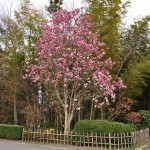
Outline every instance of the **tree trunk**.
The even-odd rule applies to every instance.
[[[65,120],[64,133],[67,133],[65,134],[69,133],[71,128],[70,129],[72,118],[73,120],[73,114],[74,113],[68,114],[67,110],[65,113]]]
[[[68,112],[65,110],[65,120],[64,133],[66,133],[70,132],[70,124],[68,116]]]
[[[104,119],[103,112],[103,108],[102,106],[100,110],[101,112],[101,118],[99,119],[103,120]]]
[[[91,105],[90,118],[91,121],[93,118],[93,113],[94,105],[94,101],[92,99]]]
[[[16,126],[18,122],[17,115],[17,105],[16,94],[14,97],[14,123]]]

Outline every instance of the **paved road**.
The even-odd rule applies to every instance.
[[[144,144],[138,148],[134,149],[137,150],[150,150],[150,138],[149,141],[145,142],[145,144]]]
[[[3,140],[1,138],[0,143],[0,150],[86,150],[82,148],[72,147],[59,146],[55,145],[42,145],[38,144],[24,143],[19,141],[15,141]]]
[[[0,150],[87,150],[86,148],[82,148],[76,147],[66,146],[66,147],[64,146],[50,145],[42,144],[44,145],[39,144],[25,143],[20,141],[16,141],[6,140],[0,139]],[[135,150],[150,150],[150,141],[147,142],[142,146],[139,148],[135,148]]]
[[[143,149],[141,147],[141,150],[146,150],[150,150],[150,141],[148,141],[143,147]]]

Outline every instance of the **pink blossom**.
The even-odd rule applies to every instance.
[[[103,50],[99,51],[104,44],[98,41],[98,33],[91,32],[91,27],[93,26],[90,15],[84,14],[78,9],[77,9],[70,12],[63,10],[58,11],[53,14],[51,21],[43,26],[43,32],[36,46],[37,57],[36,60],[36,64],[29,65],[27,75],[33,82],[38,83],[42,83],[46,85],[50,88],[51,93],[57,93],[54,98],[61,100],[61,105],[64,105],[64,100],[66,96],[64,93],[64,89],[68,90],[67,93],[67,97],[68,107],[63,107],[65,111],[72,111],[68,109],[73,109],[74,105],[72,104],[75,100],[72,95],[80,96],[81,100],[87,98],[87,93],[90,98],[95,98],[95,104],[100,108],[105,104],[109,105],[109,101],[115,101],[116,96],[115,91],[118,89],[126,88],[122,80],[114,81],[109,71],[112,69],[114,63],[112,62],[111,58],[104,60],[105,53]]]

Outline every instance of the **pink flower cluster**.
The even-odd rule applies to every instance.
[[[117,81],[113,81],[112,77],[109,72],[113,65],[113,63],[110,58],[104,61],[105,52],[99,49],[102,47],[103,43],[98,42],[97,38],[97,34],[91,32],[90,29],[94,25],[90,23],[91,17],[86,14],[82,14],[80,10],[76,8],[76,10],[70,12],[63,10],[55,12],[50,23],[43,26],[43,33],[41,38],[38,42],[36,48],[37,56],[36,60],[38,64],[29,66],[31,71],[28,75],[32,80],[32,81],[37,83],[42,82],[45,84],[51,84],[56,86],[60,88],[72,88],[71,84],[76,83],[81,90],[93,89],[91,95],[94,95],[96,100],[96,104],[98,104],[99,98],[103,98],[103,99],[108,105],[110,100],[115,99],[115,93],[116,87],[125,88],[122,80]],[[103,105],[100,102],[99,105]]]

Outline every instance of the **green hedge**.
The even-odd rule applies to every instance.
[[[141,122],[140,122],[137,124],[139,129],[150,128],[150,111],[142,110],[141,110],[138,112],[140,115]]]
[[[18,125],[14,125],[0,124],[0,138],[4,138],[13,140],[17,140],[21,139],[22,136],[23,126]]]
[[[123,133],[132,132],[136,131],[136,128],[133,126],[126,124],[117,122],[113,122],[101,120],[81,120],[83,121],[79,121],[76,125],[74,129],[75,132],[86,133],[98,133],[96,134],[103,133],[107,134],[110,133],[110,134],[117,133]]]

